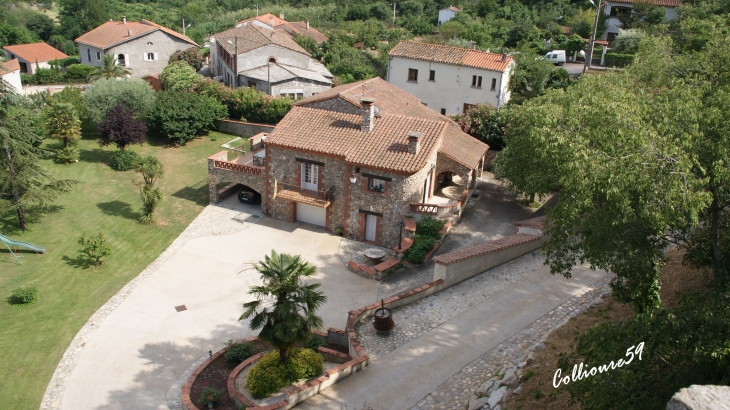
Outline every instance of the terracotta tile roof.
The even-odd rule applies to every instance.
[[[410,41],[402,41],[388,53],[393,57],[401,57],[464,66],[484,69],[493,71],[504,72],[514,60],[509,55],[504,62],[502,54],[482,52],[482,51],[449,46],[421,43]]]
[[[683,5],[682,0],[647,0],[651,3],[657,6],[672,7],[678,7]],[[609,0],[610,2],[617,3],[623,3],[630,4],[641,1],[647,1],[645,0]]]
[[[452,5],[449,6],[449,7],[442,9],[438,10],[440,11],[445,10],[449,10],[457,13],[461,11],[460,9]]]
[[[515,225],[519,227],[526,227],[538,229],[543,229],[545,224],[546,216],[542,216],[533,218],[516,222]]]
[[[571,28],[567,26],[561,26],[562,33],[565,35],[570,35],[571,33]]]
[[[0,64],[0,74],[5,74],[10,73],[16,71],[20,69],[20,65],[18,60],[17,59],[13,59]]]
[[[541,237],[525,234],[515,234],[510,236],[452,252],[440,255],[434,258],[433,261],[438,264],[447,265],[464,260],[505,249],[538,240]]]
[[[75,39],[75,42],[102,49],[106,49],[111,47],[143,36],[156,31],[160,31],[189,43],[195,46],[199,46],[193,40],[175,31],[143,19],[138,22],[134,22],[128,21],[124,23],[120,21],[111,21],[103,24]],[[132,31],[131,37],[128,34],[128,30]]]
[[[216,34],[213,36],[220,45],[233,56],[235,49],[235,45],[228,42],[229,39],[233,43],[237,37],[238,48],[238,53],[240,54],[268,45],[277,45],[309,56],[309,53],[291,39],[289,34],[280,30],[271,30],[259,27],[255,25],[247,24],[242,26],[233,28]]]
[[[242,24],[251,22],[253,20],[257,20],[267,25],[270,25],[270,19],[273,18],[274,26],[275,27],[281,24],[286,23],[286,21],[270,13],[267,13],[262,15],[237,22],[236,25],[237,26]]]
[[[374,129],[370,132],[361,131],[361,115],[307,107],[295,106],[277,126],[267,139],[269,145],[302,150],[340,157],[348,162],[363,166],[403,173],[413,173],[423,168],[439,143],[447,123],[433,120],[386,113],[382,111],[380,116],[375,119]],[[411,131],[423,132],[419,140],[420,148],[416,155],[408,153],[407,133]]]
[[[457,162],[470,168],[475,168],[481,158],[489,148],[489,146],[463,132],[455,122],[435,111],[423,105],[418,98],[377,77],[374,78],[329,89],[314,96],[294,103],[295,106],[305,106],[328,99],[340,98],[348,102],[357,108],[361,108],[360,99],[370,97],[375,98],[375,105],[384,113],[392,113],[410,117],[415,117],[448,123],[439,151]]]
[[[38,62],[45,62],[57,59],[67,58],[67,55],[47,44],[43,42],[37,43],[5,46],[2,48],[18,57],[31,63]]]
[[[292,35],[297,34],[310,37],[312,38],[319,44],[327,41],[327,36],[310,26],[307,29],[307,22],[303,21],[299,22],[285,22],[282,24],[273,27],[278,30],[283,30],[287,32]]]

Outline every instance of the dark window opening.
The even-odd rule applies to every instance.
[[[435,70],[430,70],[429,77],[429,81],[435,81]]]
[[[471,86],[474,87],[476,86],[476,80],[477,76],[475,74],[472,79],[472,83]]]
[[[442,115],[446,115],[446,110],[445,108],[441,108],[440,112],[441,112]]]
[[[477,79],[478,77],[477,87],[480,88],[481,88],[482,84],[482,76],[478,76]]]
[[[491,90],[495,90],[496,88],[496,80],[497,79],[493,78],[491,84]]]
[[[408,74],[408,81],[415,82],[417,82],[418,72],[418,70],[416,69],[409,69]]]

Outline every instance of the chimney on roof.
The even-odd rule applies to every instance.
[[[486,53],[490,53],[490,49],[488,49],[490,48],[486,49]]]
[[[122,23],[125,24],[126,24],[126,16],[122,16]]]
[[[306,26],[306,30],[309,30],[310,26],[309,24],[309,20],[306,20],[305,22]]]
[[[132,35],[132,29],[128,29],[127,32],[128,30],[128,37],[131,37]]]
[[[360,100],[362,108],[361,130],[366,132],[370,132],[374,127],[375,105],[374,106],[375,98],[364,98]]]
[[[476,43],[475,41],[471,41],[471,48],[472,50],[476,50]]]
[[[502,56],[501,62],[502,60],[502,62],[506,62],[508,58],[508,54],[507,53],[503,53]]]
[[[269,18],[269,25],[272,27],[274,27],[274,18],[273,16]]]
[[[284,13],[280,13],[279,17],[281,20],[285,20],[284,15]]]
[[[112,20],[110,17],[109,22],[113,22],[113,18]]]
[[[407,135],[408,143],[408,153],[414,155],[418,154],[420,147],[420,142],[419,144],[420,137],[424,134],[421,132],[409,131]]]

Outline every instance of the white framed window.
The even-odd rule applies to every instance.
[[[144,61],[154,61],[158,60],[158,53],[154,53],[150,52],[144,54]]]
[[[317,190],[318,184],[318,165],[309,163],[302,163],[302,176],[301,187],[307,189],[313,190]]]
[[[384,192],[385,188],[385,185],[386,181],[376,178],[371,178],[373,177],[369,178],[369,185],[368,187],[370,191],[380,192]]]
[[[126,59],[124,54],[118,54],[117,57],[117,61],[118,65],[127,67],[127,64]]]

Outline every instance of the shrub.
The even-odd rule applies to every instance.
[[[288,354],[288,359],[286,363],[281,363],[278,351],[271,351],[261,358],[250,370],[247,377],[247,388],[255,398],[262,398],[267,397],[282,388],[298,380],[305,379],[316,376],[322,373],[323,365],[323,357],[310,349],[303,349],[299,348],[290,350]]]
[[[80,156],[78,147],[75,142],[69,145],[69,146],[61,148],[56,152],[56,160],[60,163],[64,163],[68,164],[77,162]]]
[[[180,61],[184,62],[194,69],[195,72],[199,71],[202,67],[203,63],[203,57],[199,48],[195,47],[191,47],[184,50],[179,50],[172,54],[169,60],[170,65],[174,62]]]
[[[82,98],[82,91],[78,88],[70,86],[66,86],[62,91],[53,94],[48,97],[47,105],[51,105],[61,103],[69,103],[73,106],[79,118],[83,118],[85,115],[85,107]]]
[[[85,82],[89,74],[96,69],[96,67],[87,65],[79,64],[72,64],[67,67],[66,70],[65,78],[70,81],[74,81]]]
[[[12,295],[12,303],[25,305],[33,303],[37,301],[38,297],[38,292],[36,287],[32,286],[24,286],[13,290]]]
[[[80,244],[85,248],[79,250],[80,258],[81,259],[89,264],[96,266],[103,264],[101,259],[107,256],[111,255],[111,249],[108,245],[102,233],[99,233],[98,236],[89,236],[84,232],[78,242]]]
[[[423,264],[426,254],[431,251],[435,243],[435,239],[431,237],[416,235],[413,245],[404,253],[403,261],[404,260],[411,263],[418,264]]]
[[[164,90],[179,91],[188,91],[196,80],[201,77],[189,64],[183,61],[175,61],[166,66],[160,75],[160,81]]]
[[[626,67],[632,64],[634,61],[635,56],[631,54],[621,54],[617,53],[607,52],[605,58],[605,66],[622,67]]]
[[[327,341],[324,337],[314,334],[312,334],[311,338],[305,343],[305,347],[312,350],[316,352],[318,348],[327,345]]]
[[[112,144],[116,145],[118,149],[124,151],[130,144],[138,144],[142,145],[147,139],[147,127],[144,123],[134,117],[134,112],[129,108],[121,104],[119,104],[109,109],[106,117],[99,124],[97,128],[100,135],[98,142],[100,146],[104,146]]]
[[[437,240],[441,238],[439,232],[444,226],[446,222],[438,220],[430,216],[425,216],[422,220],[416,223],[416,234],[420,236],[426,237],[433,238]]]
[[[226,361],[230,363],[239,364],[250,357],[253,354],[254,348],[253,344],[249,342],[234,342],[233,340],[229,340],[227,344],[228,348],[225,355]]]
[[[62,82],[62,76],[61,72],[55,69],[42,68],[38,68],[33,75],[33,83],[39,85],[56,84]]]
[[[127,79],[123,80],[111,79],[103,79],[95,81],[83,94],[82,97],[86,107],[86,117],[91,123],[94,126],[98,125],[105,117],[109,109],[119,104],[122,104],[133,110],[138,118],[145,118],[155,105],[155,92],[148,83],[140,79]]]
[[[119,171],[127,171],[133,168],[134,164],[138,161],[141,160],[141,156],[137,153],[133,151],[126,150],[124,151],[118,151],[113,154],[110,160],[109,166],[113,169]]]
[[[211,388],[212,387],[205,387],[201,393],[201,395],[196,404],[203,405],[207,405],[208,402],[212,402],[215,406],[219,401],[223,393],[223,390]]]
[[[150,116],[150,126],[161,135],[167,137],[177,144],[182,145],[198,136],[202,136],[209,130],[217,128],[218,122],[227,117],[227,108],[215,99],[193,93],[177,91],[163,91],[158,93],[154,112]]]
[[[20,75],[22,84],[35,84],[35,79],[33,75],[31,74],[25,73],[21,73]]]

